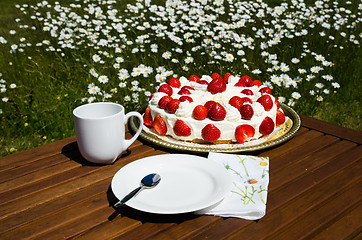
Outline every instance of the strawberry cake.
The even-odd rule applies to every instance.
[[[286,120],[284,113],[278,101],[271,93],[271,89],[257,80],[253,80],[247,75],[240,77],[231,75],[229,72],[222,77],[215,72],[211,77],[205,75],[200,78],[194,75],[190,76],[188,79],[184,77],[168,79],[167,83],[162,83],[154,94],[151,95],[148,105],[143,116],[145,127],[158,136],[167,136],[180,141],[185,141],[204,144],[205,143],[213,144],[232,143],[243,143],[255,140],[271,135],[275,133],[275,129],[282,125]]]

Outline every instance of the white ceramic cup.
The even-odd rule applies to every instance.
[[[79,106],[73,110],[73,115],[78,147],[82,156],[86,159],[91,162],[105,164],[111,164],[134,142],[139,135],[142,129],[143,121],[142,115],[137,112],[130,112],[125,115],[124,107],[116,103],[108,102],[98,102]],[[132,115],[140,119],[140,127],[131,139],[125,139],[125,124]]]

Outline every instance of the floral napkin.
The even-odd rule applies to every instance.
[[[250,220],[256,220],[261,218],[265,215],[266,209],[268,182],[269,184],[269,159],[266,157],[260,157],[210,152],[208,156],[209,159],[218,163],[224,166],[232,176],[233,183],[231,191],[229,192],[219,204],[210,208],[199,211],[197,214],[202,214],[215,215],[225,217],[235,217]]]

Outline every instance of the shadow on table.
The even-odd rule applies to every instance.
[[[107,192],[107,196],[110,208],[111,206],[115,210],[108,218],[108,220],[111,221],[117,217],[118,215],[123,216],[140,221],[143,223],[147,222],[162,223],[168,223],[173,222],[180,223],[192,219],[199,217],[193,213],[171,214],[157,214],[140,211],[132,208],[126,205],[122,205],[122,206],[116,209],[113,205],[119,201],[114,194],[110,185]]]
[[[72,161],[74,161],[82,165],[83,166],[106,166],[103,164],[99,164],[88,161],[84,158],[82,156],[78,148],[77,142],[75,141],[68,144],[63,147],[61,153]],[[129,155],[131,152],[132,151],[128,150],[122,153],[122,154],[113,164],[117,162],[120,159]]]

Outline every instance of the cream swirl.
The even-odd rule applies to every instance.
[[[262,117],[265,112],[263,105],[258,102],[254,102],[252,105],[254,112],[254,116],[260,117],[261,115]]]
[[[181,117],[188,118],[192,116],[192,114],[195,104],[191,103],[187,102],[189,101],[185,101],[180,103],[176,112],[175,111],[175,115],[178,117]]]
[[[227,105],[231,107],[226,107],[226,112],[227,112],[226,116],[226,120],[232,122],[236,122],[240,121],[240,113],[238,109],[230,105]]]

